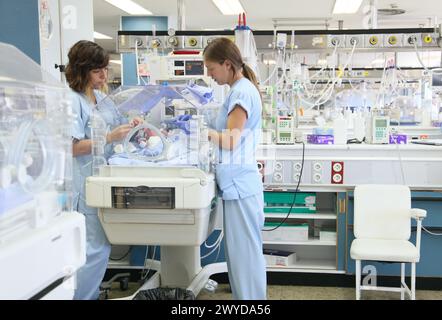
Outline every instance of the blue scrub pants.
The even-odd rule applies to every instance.
[[[99,288],[106,270],[110,254],[111,248],[100,222],[97,214],[85,214],[86,222],[86,237],[87,241],[86,248],[86,263],[77,273],[76,291],[75,289],[74,300],[96,300],[99,296]]]
[[[224,229],[225,249],[229,280],[234,300],[266,300],[266,264],[263,254],[261,230],[264,225],[263,198],[263,193],[261,193],[243,199],[229,200],[224,200]]]

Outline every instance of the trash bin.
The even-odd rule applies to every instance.
[[[143,290],[137,293],[133,300],[195,300],[195,296],[192,291],[180,288],[163,288],[158,288],[151,289]]]

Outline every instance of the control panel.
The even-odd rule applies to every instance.
[[[291,144],[295,143],[295,137],[294,130],[295,124],[294,117],[292,116],[278,116],[277,121],[277,137],[276,142],[279,144]]]

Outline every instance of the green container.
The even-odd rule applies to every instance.
[[[264,191],[264,200],[265,204],[264,211],[266,213],[273,213],[277,214],[284,213],[302,213],[311,214],[316,213],[316,193],[308,193],[302,192],[296,194],[296,198],[294,203],[293,202],[295,194],[291,192],[276,192]],[[290,209],[293,204],[293,207],[290,211]]]
[[[294,197],[294,193],[290,192],[278,192],[264,191],[264,203],[283,203],[288,204],[286,203],[292,204]],[[310,205],[315,206],[316,200],[316,193],[299,193],[299,191],[296,195],[295,205]]]
[[[290,211],[290,207],[291,206],[268,206],[264,207],[264,213],[275,214],[286,213],[290,212],[292,215],[292,213],[307,214],[312,214],[316,213],[316,207],[293,207]]]

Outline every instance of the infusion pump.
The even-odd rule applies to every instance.
[[[204,65],[203,57],[201,53],[197,54],[174,54],[173,53],[163,56],[150,57],[150,69],[153,80],[162,81],[190,80],[201,79],[208,83],[209,79],[207,76],[207,71]]]

